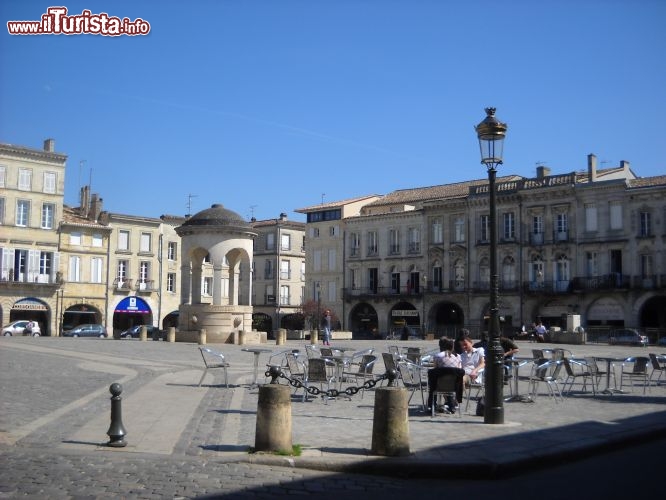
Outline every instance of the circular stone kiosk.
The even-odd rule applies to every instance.
[[[200,332],[205,331],[205,341],[215,343],[240,343],[241,332],[252,332],[252,283],[251,276],[253,249],[253,239],[257,236],[249,223],[243,220],[241,216],[219,204],[214,205],[194,215],[175,230],[181,239],[181,276],[179,316],[176,340],[197,342],[204,337]]]

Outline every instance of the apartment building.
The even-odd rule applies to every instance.
[[[57,330],[58,307],[63,278],[60,268],[62,259],[59,247],[58,227],[63,215],[66,155],[55,151],[55,140],[46,139],[42,149],[0,143],[0,322],[4,325],[15,320],[31,320],[39,322],[42,333],[48,335]]]
[[[262,331],[271,332],[277,328],[298,329],[304,328],[301,310],[305,297],[305,223],[288,220],[286,213],[281,213],[279,218],[263,220],[251,219],[251,225],[257,236],[254,240],[253,255],[254,253],[252,278],[253,282],[253,328]]]
[[[541,318],[549,326],[564,326],[567,314],[578,314],[587,328],[636,327],[646,329],[666,328],[666,319],[662,312],[666,303],[666,256],[664,248],[666,205],[666,176],[638,179],[625,161],[615,168],[597,170],[595,155],[589,155],[587,170],[555,175],[546,167],[538,167],[535,178],[507,175],[497,178],[498,267],[502,326],[508,332]],[[339,218],[344,257],[338,272],[308,266],[308,282],[343,283],[335,291],[343,327],[362,335],[384,335],[406,324],[415,331],[449,335],[464,326],[479,334],[488,328],[490,277],[488,183],[486,179],[453,184],[401,190],[362,204],[357,215]],[[321,223],[308,220],[306,262],[316,262],[313,232]],[[321,254],[331,248],[341,253],[338,239],[319,246]]]

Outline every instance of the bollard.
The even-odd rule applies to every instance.
[[[146,341],[147,339],[147,328],[144,324],[140,329],[140,340],[142,341]]]
[[[286,339],[286,329],[279,329],[277,330],[276,339],[276,345],[282,345],[285,343]]]
[[[122,399],[120,395],[122,392],[122,386],[118,383],[112,383],[109,389],[112,395],[111,400],[111,422],[107,434],[110,439],[107,445],[111,447],[125,447],[127,444],[124,439],[126,432],[122,422],[122,410],[121,403]]]
[[[310,343],[316,345],[318,342],[318,331],[316,330],[311,330],[310,333]]]
[[[199,335],[198,344],[201,345],[205,345],[206,343],[206,329],[202,329],[199,331]]]
[[[168,329],[167,336],[167,340],[172,343],[175,342],[175,327],[169,327]]]
[[[239,344],[240,345],[244,345],[245,343],[246,332],[242,330],[238,332]]]
[[[292,441],[291,390],[289,386],[277,384],[260,385],[256,421],[255,444],[256,451],[266,451],[287,452],[291,454],[293,448]]]
[[[406,389],[395,387],[383,387],[375,390],[375,398],[371,452],[376,455],[387,456],[405,456],[410,454],[408,414],[408,398]]]

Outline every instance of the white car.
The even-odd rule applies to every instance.
[[[23,335],[25,328],[30,321],[28,320],[19,320],[11,323],[7,325],[2,328],[2,335],[5,336]]]

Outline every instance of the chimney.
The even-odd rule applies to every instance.
[[[623,170],[624,173],[629,173],[630,169],[630,162],[625,160],[621,160],[620,162],[620,166]]]
[[[44,140],[43,147],[44,151],[51,152],[55,152],[55,140],[51,138],[47,138],[49,139]]]
[[[287,214],[283,212],[284,213],[280,213],[279,219],[282,221],[286,220],[287,218]]]
[[[597,168],[596,156],[593,154],[589,154],[588,157],[588,182],[595,182],[596,180]]]
[[[89,213],[89,190],[88,186],[82,186],[80,193],[80,201],[79,214],[83,217],[87,218]]]
[[[99,216],[102,211],[103,201],[98,194],[93,194],[91,198],[91,202],[89,218],[97,223]]]
[[[551,170],[549,167],[540,165],[541,166],[537,166],[537,178],[542,179],[545,177],[549,176],[551,172]]]

